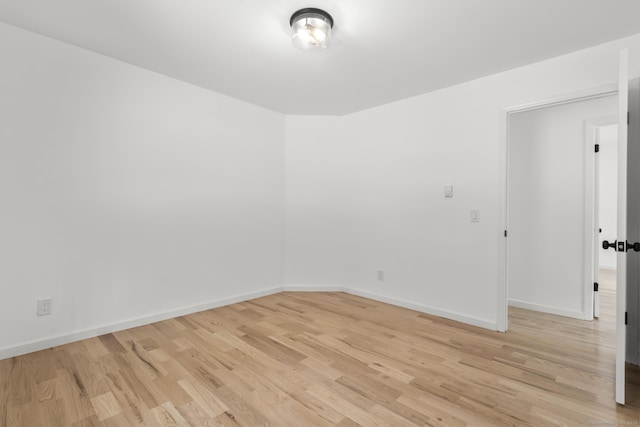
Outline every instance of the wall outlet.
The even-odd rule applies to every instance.
[[[383,270],[378,270],[377,273],[377,280],[380,281],[384,281],[384,277],[385,273]]]
[[[51,297],[46,299],[38,299],[37,302],[37,316],[51,315],[52,304],[52,300]]]

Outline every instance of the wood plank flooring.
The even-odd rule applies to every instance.
[[[342,426],[539,426],[640,425],[640,376],[636,369],[629,369],[628,406],[614,404],[614,331],[611,290],[602,285],[603,314],[600,320],[587,322],[511,308],[509,333],[501,334],[342,293],[282,293],[0,361],[0,426]]]

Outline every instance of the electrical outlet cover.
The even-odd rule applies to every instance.
[[[52,303],[52,299],[51,298],[47,298],[45,299],[41,299],[37,300],[37,315],[39,316],[50,315],[51,313]]]

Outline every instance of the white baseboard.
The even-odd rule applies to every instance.
[[[298,285],[284,285],[283,291],[306,292],[343,292],[377,301],[382,302],[432,315],[491,330],[497,330],[497,323],[492,321],[472,317],[448,311],[438,309],[424,305],[389,297],[363,290],[348,287],[329,285],[316,285],[312,286]]]
[[[286,285],[282,287],[282,291],[289,292],[346,292],[345,288],[341,286],[329,285],[308,285],[310,286],[302,285]]]
[[[495,331],[497,330],[497,323],[493,321],[477,318],[449,311],[442,310],[428,306],[398,299],[377,294],[362,290],[350,288],[345,288],[345,292],[355,295],[405,308],[421,312],[427,314],[448,319],[475,326]]]
[[[585,320],[585,315],[583,312],[568,310],[556,307],[542,305],[530,303],[514,299],[509,299],[509,306],[511,306],[525,309],[535,311],[557,315],[567,317],[583,320]]]
[[[116,323],[55,336],[42,339],[25,342],[12,346],[0,348],[0,360],[66,344],[73,342],[148,324],[173,318],[211,309],[257,298],[281,292],[283,287],[275,287],[254,292],[233,296],[196,305],[184,307],[166,312],[143,316]]]
[[[112,324],[96,327],[36,340],[20,343],[16,345],[0,348],[0,360],[54,347],[77,341],[144,325],[215,308],[286,291],[293,292],[343,292],[410,309],[432,315],[491,330],[497,330],[497,323],[431,307],[377,294],[362,290],[333,285],[285,285],[280,287],[275,287],[216,300],[205,303],[181,308],[161,313],[130,319]]]

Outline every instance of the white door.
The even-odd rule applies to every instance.
[[[627,149],[629,98],[629,89],[628,50],[624,49],[620,55],[619,84],[618,97],[619,101],[618,118],[618,196],[617,219],[617,238],[618,236],[616,295],[616,379],[615,383],[616,393],[616,403],[625,404],[625,374],[626,352],[626,290],[627,286],[626,277],[626,259],[627,253],[626,249],[627,227]]]

